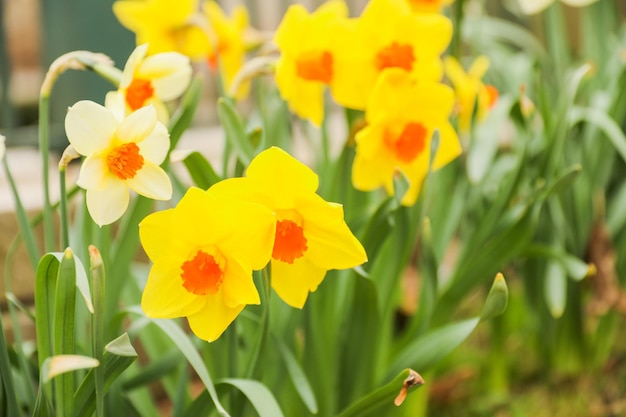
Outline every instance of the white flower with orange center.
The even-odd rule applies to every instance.
[[[159,121],[165,124],[169,121],[169,113],[164,103],[178,98],[185,92],[191,80],[192,68],[188,57],[177,52],[165,52],[146,57],[148,49],[148,44],[144,44],[137,47],[129,57],[124,68],[118,91],[107,95],[107,108],[112,102],[124,109],[123,115],[127,115],[147,105],[153,105],[156,109]]]
[[[78,102],[69,108],[65,121],[66,134],[71,145],[80,154],[86,156],[81,168],[77,184],[86,190],[86,199],[88,211],[95,222],[100,226],[112,223],[121,217],[129,206],[129,188],[146,197],[158,200],[167,200],[171,198],[172,188],[169,177],[159,165],[164,161],[170,146],[169,134],[165,126],[157,121],[156,111],[153,106],[144,107],[119,120],[112,111],[94,102],[85,100]]]

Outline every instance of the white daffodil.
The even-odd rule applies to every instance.
[[[518,0],[521,10],[525,14],[531,15],[539,13],[548,8],[556,0]],[[569,6],[574,7],[584,7],[588,5],[597,1],[598,0],[561,0],[561,2]]]
[[[172,186],[168,175],[159,165],[164,161],[170,145],[169,134],[165,126],[157,120],[157,115],[154,106],[143,107],[120,120],[108,109],[92,101],[85,100],[78,102],[69,108],[65,121],[65,129],[70,143],[79,154],[86,156],[80,171],[77,184],[86,190],[87,208],[93,220],[100,226],[112,223],[123,215],[129,205],[129,188],[148,198],[159,200],[169,200],[172,194]]]
[[[179,97],[185,92],[191,80],[192,68],[188,57],[177,52],[165,52],[146,57],[148,43],[139,46],[132,52],[127,61],[124,68],[118,91],[111,93],[107,96],[107,106],[122,109],[125,116],[140,108],[149,105],[153,105],[157,112],[158,120],[167,125],[169,113],[164,103]]]

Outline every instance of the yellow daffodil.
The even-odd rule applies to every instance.
[[[365,109],[369,95],[380,73],[387,68],[401,68],[409,72],[420,81],[439,81],[443,75],[440,55],[444,52],[450,41],[452,33],[452,25],[449,19],[439,14],[414,14],[406,0],[371,0],[359,19],[351,21],[350,25],[340,26],[333,39],[336,48],[334,78],[331,87],[333,96],[338,103],[344,106],[356,109]]]
[[[522,12],[529,15],[536,14],[541,12],[549,7],[556,0],[518,0],[518,3]],[[584,7],[590,5],[598,0],[561,0],[561,2],[569,6],[574,7]]]
[[[417,13],[440,13],[443,8],[451,4],[454,0],[406,0],[409,4],[413,11]]]
[[[243,309],[248,304],[260,304],[260,299],[252,279],[252,270],[261,269],[268,263],[274,238],[275,219],[271,212],[260,205],[237,200],[217,198],[210,192],[191,187],[175,208],[151,214],[140,223],[139,233],[143,248],[153,263],[141,301],[142,308],[148,317],[161,318],[187,317],[191,329],[199,338],[209,341],[215,341]]]
[[[130,56],[124,68],[118,91],[111,93],[106,100],[117,101],[120,108],[124,109],[122,114],[126,115],[147,105],[153,105],[157,112],[158,119],[162,124],[167,124],[169,120],[169,113],[164,103],[175,99],[181,96],[187,88],[191,80],[192,70],[188,57],[177,52],[165,52],[146,57],[148,45],[144,44],[137,47]]]
[[[275,239],[271,256],[271,278],[272,286],[279,296],[289,305],[296,308],[302,308],[310,292],[315,291],[322,281],[327,270],[351,268],[366,262],[367,258],[363,247],[350,231],[343,217],[343,209],[341,205],[324,201],[316,192],[318,185],[318,177],[312,170],[279,148],[274,147],[262,152],[254,158],[247,170],[246,177],[225,180],[213,186],[210,190],[220,195],[242,198],[262,204],[270,209],[276,215]]]
[[[333,83],[337,57],[334,51],[334,43],[338,40],[335,34],[337,26],[347,22],[348,9],[344,2],[339,0],[333,0],[325,3],[311,14],[301,5],[294,5],[290,6],[283,18],[275,34],[274,40],[280,50],[281,55],[276,65],[275,78],[281,96],[288,104],[290,110],[303,119],[307,119],[317,126],[321,125],[324,113],[324,90],[326,85]]]
[[[113,12],[122,25],[135,33],[137,45],[149,43],[148,54],[177,51],[189,57],[196,62],[206,59],[211,47],[206,31],[202,26],[202,17],[199,11],[199,0],[117,0],[113,5]]]
[[[213,68],[219,67],[223,83],[227,92],[229,90],[235,76],[243,65],[245,61],[246,48],[244,36],[245,31],[249,28],[249,19],[247,11],[244,6],[238,6],[233,9],[230,18],[226,16],[216,1],[209,0],[204,5],[204,10],[215,36],[215,44],[208,57],[209,65]],[[250,87],[250,81],[240,84],[234,98],[238,100],[244,99],[248,95]]]
[[[109,109],[91,101],[80,101],[69,108],[65,121],[65,130],[70,143],[77,153],[87,156],[81,167],[77,184],[86,190],[86,200],[88,211],[95,222],[100,226],[112,223],[122,216],[129,204],[129,189],[149,198],[160,200],[167,200],[171,198],[172,188],[168,175],[160,166],[167,154],[170,144],[168,131],[157,119],[155,109],[151,106],[141,108],[120,121]]]
[[[496,103],[498,96],[498,92],[496,88],[490,85],[485,85],[481,80],[484,75],[487,71],[489,66],[489,59],[485,56],[480,56],[475,59],[466,73],[458,61],[453,56],[447,56],[444,60],[445,73],[452,83],[456,94],[457,107],[457,111],[459,119],[458,125],[461,132],[467,132],[470,130],[475,107],[476,107],[476,120],[483,120],[487,115],[490,108]]]
[[[352,174],[353,185],[357,189],[367,191],[373,190],[383,186],[389,194],[394,194],[393,179],[397,171],[401,171],[409,181],[410,186],[402,200],[402,205],[413,205],[417,199],[423,181],[428,171],[431,152],[431,141],[435,130],[439,130],[439,142],[433,161],[432,171],[440,168],[461,154],[461,146],[457,134],[448,119],[454,104],[454,94],[451,88],[440,83],[428,82],[417,82],[411,78],[408,72],[400,69],[390,69],[382,73],[372,92],[365,115],[367,126],[356,134],[357,149]]]

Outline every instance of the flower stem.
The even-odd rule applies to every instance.
[[[39,145],[42,161],[44,204],[43,209],[44,237],[44,247],[46,252],[50,252],[54,250],[54,233],[52,217],[52,209],[50,200],[49,181],[49,92],[42,91],[39,100]]]
[[[246,372],[246,378],[253,378],[257,372],[259,358],[264,347],[269,334],[269,322],[270,308],[269,304],[271,292],[271,272],[269,264],[267,267],[262,270],[262,277],[263,287],[262,291],[264,298],[262,301],[263,309],[261,320],[261,328],[257,337],[256,343],[255,343]]]

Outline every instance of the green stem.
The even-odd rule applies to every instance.
[[[89,247],[91,266],[91,270],[94,313],[92,316],[92,336],[93,356],[103,364],[104,348],[104,311],[105,289],[105,272],[101,257],[98,251],[94,246]],[[96,417],[104,417],[104,369],[100,366],[94,369],[94,380],[96,404]]]
[[[52,211],[49,186],[49,93],[41,92],[39,100],[39,144],[42,160],[43,186],[44,200],[43,214],[44,226],[44,247],[46,252],[50,252],[54,250],[54,232],[52,216]]]
[[[59,169],[60,193],[60,208],[61,230],[61,247],[65,248],[70,247],[69,228],[68,203],[66,183],[66,166],[60,166]]]
[[[268,338],[269,332],[270,299],[271,291],[271,269],[269,265],[262,270],[263,293],[264,299],[262,300],[263,310],[261,321],[261,328],[260,330],[247,367],[246,378],[253,378],[257,372],[259,362],[259,358]]]

